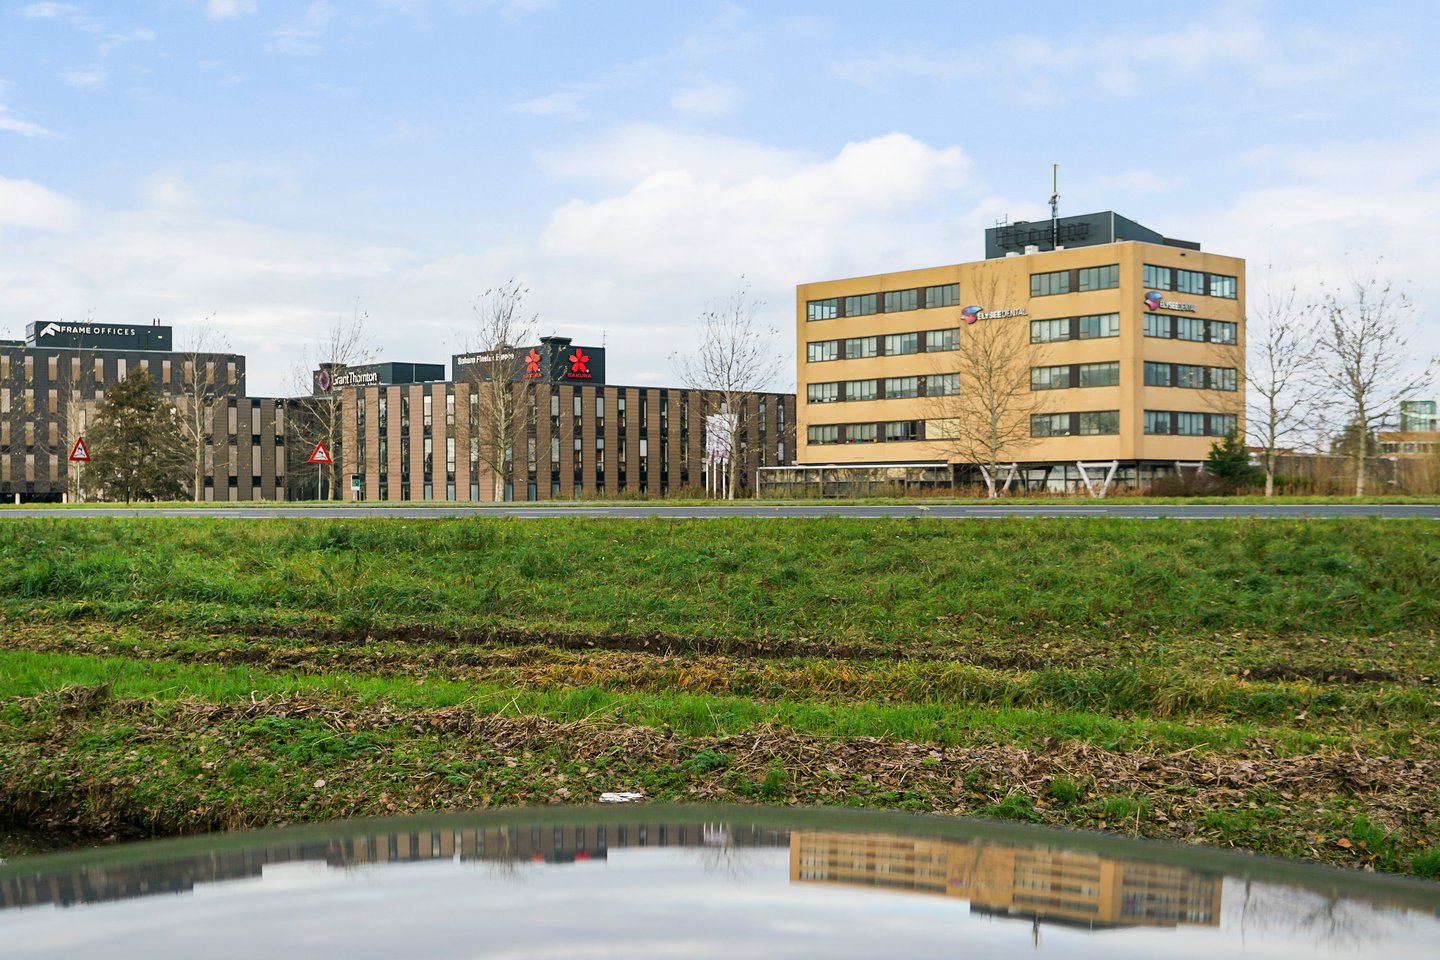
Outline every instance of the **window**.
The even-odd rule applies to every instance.
[[[812,342],[807,343],[807,361],[813,363],[837,360],[839,356],[839,341],[831,340],[832,341]]]
[[[808,440],[812,444],[831,444],[839,442],[839,425],[820,425],[807,427]]]
[[[1110,289],[1118,287],[1119,279],[1119,268],[1117,264],[1088,268],[1083,268],[1078,271],[1078,287],[1080,291]]]
[[[959,304],[959,283],[933,286],[925,288],[925,307],[932,308],[950,306],[955,306]]]
[[[840,384],[836,382],[828,382],[826,383],[814,383],[807,385],[807,401],[811,403],[824,403],[835,402],[839,400],[839,390]]]
[[[846,429],[846,443],[872,443],[877,441],[878,437],[877,424],[872,423],[849,424]]]
[[[906,442],[919,440],[919,421],[908,420],[910,421],[900,421],[888,422],[884,424],[884,441],[889,442]]]
[[[845,316],[851,317],[875,314],[878,310],[878,294],[866,294],[857,296],[850,296],[845,298]]]
[[[453,427],[455,423],[455,398],[452,392],[445,396],[445,423],[447,427]]]
[[[1079,365],[1079,387],[1115,386],[1119,384],[1119,361],[1084,364]]]
[[[1035,297],[1067,293],[1070,292],[1070,271],[1059,271],[1055,272],[1031,274],[1031,296]]]
[[[1159,411],[1145,410],[1144,415],[1144,432],[1148,435],[1168,435],[1173,432],[1172,417],[1168,411]]]
[[[1175,374],[1175,387],[1190,389],[1203,389],[1205,385],[1205,367],[1198,365],[1178,364],[1174,366]]]
[[[1159,291],[1170,291],[1172,287],[1172,270],[1168,267],[1145,264],[1143,268],[1143,283],[1147,288]]]
[[[885,395],[887,399],[919,397],[919,377],[911,376],[912,377],[889,378],[885,379]]]
[[[1210,387],[1215,390],[1232,391],[1237,391],[1237,368],[1210,368],[1211,380]]]
[[[1144,384],[1150,386],[1169,387],[1173,385],[1172,368],[1168,363],[1147,362],[1144,365]]]
[[[1190,294],[1205,295],[1207,291],[1206,273],[1201,272],[1177,269],[1174,271],[1177,292]]]
[[[1078,327],[1079,339],[1119,337],[1119,314],[1113,314],[1083,316],[1078,318]]]
[[[926,378],[926,390],[928,396],[934,397],[955,395],[959,393],[959,375],[955,373],[932,375]]]
[[[431,394],[427,392],[422,396],[422,427],[427,428],[432,427],[433,421],[433,398]]]
[[[572,397],[572,418],[577,422],[582,420],[583,416],[582,398],[579,389],[576,388]]]
[[[914,310],[919,308],[919,298],[920,290],[916,288],[905,290],[886,292],[884,296],[884,309],[886,313]]]
[[[1148,337],[1167,338],[1173,338],[1173,316],[1158,314],[1144,313],[1144,335]]]
[[[1176,339],[1199,342],[1204,342],[1206,338],[1206,323],[1203,319],[1192,317],[1174,317],[1173,322]]]
[[[595,415],[597,423],[597,427],[603,426],[605,417],[605,400],[603,394],[597,391],[595,398]]]
[[[855,338],[845,340],[845,359],[853,359],[874,357],[878,355],[878,337],[873,336],[869,337]]]
[[[1071,432],[1071,416],[1067,413],[1058,413],[1056,414],[1039,414],[1031,416],[1031,437],[1039,437],[1068,436]]]
[[[1180,412],[1175,415],[1176,427],[1176,433],[1185,436],[1205,436],[1205,415],[1201,413],[1194,413]]]
[[[1231,299],[1237,299],[1237,277],[1210,274],[1209,279],[1209,296]]]
[[[812,321],[835,319],[838,314],[838,297],[823,300],[811,301],[807,302],[807,320]]]
[[[955,350],[958,346],[959,328],[948,328],[946,329],[926,331],[925,335],[926,341],[926,352],[937,352]]]
[[[1212,414],[1209,418],[1209,435],[1216,436],[1225,436],[1238,431],[1238,419],[1236,415],[1224,414]]]
[[[1211,321],[1211,341],[1216,343],[1233,344],[1237,343],[1237,324],[1233,322],[1217,321]]]
[[[903,333],[901,334],[893,334],[885,336],[884,340],[886,356],[918,353],[918,333]]]
[[[1057,319],[1055,320],[1036,320],[1031,322],[1031,343],[1039,343],[1065,341],[1071,339],[1070,319]]]
[[[876,399],[878,392],[877,387],[878,381],[874,379],[851,381],[845,383],[844,399],[851,402],[872,400]]]
[[[1071,369],[1069,365],[1031,368],[1031,390],[1065,389],[1071,387]]]
[[[1119,433],[1119,410],[1109,411],[1085,412],[1079,413],[1079,435],[1114,435]]]

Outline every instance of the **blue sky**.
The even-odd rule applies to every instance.
[[[611,382],[673,383],[669,354],[683,348],[700,312],[746,275],[790,351],[795,283],[980,258],[986,225],[1045,216],[1051,162],[1059,162],[1062,214],[1114,209],[1155,229],[1249,260],[1253,301],[1268,272],[1308,294],[1377,256],[1417,301],[1415,345],[1435,352],[1440,324],[1430,311],[1440,276],[1440,90],[1429,63],[1440,20],[1427,3],[782,3],[423,0],[139,0],[103,3],[0,2],[0,337],[21,337],[25,323],[47,319],[143,322],[157,316],[184,332],[207,316],[248,359],[252,394],[289,392],[307,352],[337,317],[364,310],[381,359],[442,361],[465,344],[476,294],[513,276],[528,284],[540,331],[608,345]]]

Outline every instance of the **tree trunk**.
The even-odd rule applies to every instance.
[[[1265,458],[1265,496],[1270,499],[1274,494],[1274,454],[1273,450],[1267,450]]]

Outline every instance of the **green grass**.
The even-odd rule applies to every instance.
[[[769,640],[803,638],[884,644],[999,635],[1027,638],[1074,634],[1144,643],[1155,636],[1258,631],[1272,637],[1326,631],[1349,637],[1440,626],[1440,569],[1431,521],[1331,521],[1132,522],[1103,519],[1001,520],[979,525],[937,520],[614,521],[570,518],[544,523],[476,518],[422,521],[280,521],[218,525],[201,520],[11,521],[0,527],[0,614],[78,616],[222,627],[251,624],[334,627],[357,631],[420,624],[447,629],[519,629]]]
[[[1434,876],[1440,802],[1440,557],[1431,520],[1136,522],[1110,519],[673,521],[558,518],[539,523],[476,515],[461,519],[275,519],[222,525],[209,520],[12,518],[0,525],[0,816],[134,835],[414,810],[592,800],[604,789],[639,789],[652,799],[855,805],[968,813],[1208,842]]]

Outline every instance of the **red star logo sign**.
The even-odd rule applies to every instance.
[[[527,374],[538,374],[540,371],[540,365],[541,357],[533,347],[532,347],[524,358]]]
[[[581,348],[576,348],[575,352],[568,358],[571,364],[572,373],[579,374],[583,374],[588,373],[588,364],[590,357],[584,353]]]

